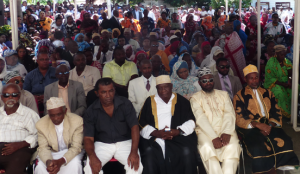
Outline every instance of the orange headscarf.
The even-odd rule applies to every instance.
[[[218,20],[218,26],[221,30],[224,25],[225,25],[226,15],[221,15]]]
[[[215,27],[214,26],[212,23],[212,16],[208,16],[203,19],[202,24],[205,28],[207,30],[211,30]]]

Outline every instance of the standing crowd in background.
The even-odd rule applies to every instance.
[[[103,167],[111,161],[117,160],[124,166],[123,173],[132,174],[196,174],[200,173],[215,174],[235,174],[240,161],[240,154],[243,148],[252,159],[252,172],[275,174],[277,170],[295,170],[300,163],[293,149],[293,141],[282,129],[282,120],[291,117],[291,112],[294,22],[294,13],[292,9],[279,7],[257,9],[253,7],[239,9],[230,8],[227,13],[223,5],[216,8],[195,5],[178,7],[173,13],[164,5],[154,6],[139,4],[132,6],[116,3],[111,6],[111,18],[109,18],[107,4],[84,4],[78,5],[76,14],[73,3],[65,1],[61,4],[55,4],[55,10],[51,1],[44,5],[38,3],[30,5],[24,0],[21,8],[23,15],[18,17],[18,48],[12,50],[12,39],[9,30],[0,30],[0,89],[1,93],[0,110],[0,173],[19,174],[32,171],[36,174],[83,174],[94,174],[103,173]],[[11,26],[9,3],[4,6],[5,24]],[[257,23],[257,13],[260,13],[261,43],[257,43],[258,28]],[[257,45],[262,47],[259,71],[257,66]]]

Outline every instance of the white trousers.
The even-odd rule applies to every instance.
[[[228,159],[224,159],[221,166],[219,160],[215,157],[211,157],[210,159],[204,162],[206,169],[208,173],[209,174],[235,174],[239,163],[238,159],[234,158]]]
[[[82,152],[76,156],[66,165],[62,165],[58,174],[82,174],[82,166],[81,161],[83,157],[83,155],[85,151],[83,149]],[[46,166],[38,156],[38,164],[35,169],[34,173],[37,174],[49,174],[47,171]],[[52,152],[52,158],[56,160],[62,158],[64,154],[69,150],[67,149],[66,149],[59,152]]]
[[[138,171],[134,171],[134,167],[132,170],[128,165],[127,160],[131,150],[132,141],[131,140],[127,140],[127,141],[118,142],[113,144],[109,144],[100,142],[96,142],[94,143],[96,156],[98,157],[102,164],[102,167],[114,157],[117,160],[122,164],[124,165],[124,169],[126,170],[126,174],[141,174],[143,170],[143,167],[140,159],[139,167]],[[86,165],[84,169],[85,174],[92,174],[92,171],[90,165],[89,157],[88,157]],[[103,170],[101,170],[99,174],[103,174]]]

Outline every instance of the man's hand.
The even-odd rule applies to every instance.
[[[50,174],[57,174],[60,170],[61,166],[66,163],[65,159],[63,158],[61,158],[57,160],[49,160],[46,162],[47,166],[47,170],[49,173]]]
[[[132,150],[131,153],[130,152],[127,162],[128,160],[128,166],[131,167],[132,170],[134,166],[134,170],[137,171],[138,171],[139,167],[139,156],[136,150],[134,153]]]
[[[101,162],[96,155],[92,155],[94,156],[89,156],[90,162],[90,166],[92,170],[92,174],[99,174],[100,170],[101,172],[102,164]]]
[[[252,126],[261,130],[262,131],[263,131],[268,135],[269,135],[271,131],[271,127],[269,125],[262,123],[255,122],[251,122]]]
[[[214,146],[215,149],[219,149],[219,148],[223,147],[223,145],[221,140],[222,139],[218,137],[214,139],[213,138],[212,142]]]
[[[260,131],[264,136],[268,136],[268,134],[266,132],[262,131]]]
[[[10,155],[16,151],[24,147],[25,147],[24,144],[24,142],[15,142],[13,143],[6,144],[3,146],[5,146],[2,150],[1,154],[4,155]]]
[[[221,139],[223,146],[225,146],[229,144],[231,137],[231,135],[227,134],[223,134],[221,135]]]

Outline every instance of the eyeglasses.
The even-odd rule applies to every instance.
[[[159,45],[150,45],[153,47],[159,47]]]
[[[11,93],[13,94],[8,93],[4,93],[1,95],[5,98],[7,98],[11,96],[14,97],[18,97],[19,93]]]
[[[59,75],[65,75],[69,74],[69,71],[65,72],[61,72],[57,74]]]
[[[212,77],[211,79],[204,79],[199,81],[203,83],[205,84],[209,82],[213,82],[214,81]]]
[[[230,65],[225,66],[223,65],[218,66],[222,69],[226,69],[224,68],[229,69],[230,67]]]
[[[19,84],[20,82],[24,83],[24,80],[22,79],[20,80],[15,80],[15,84]]]

